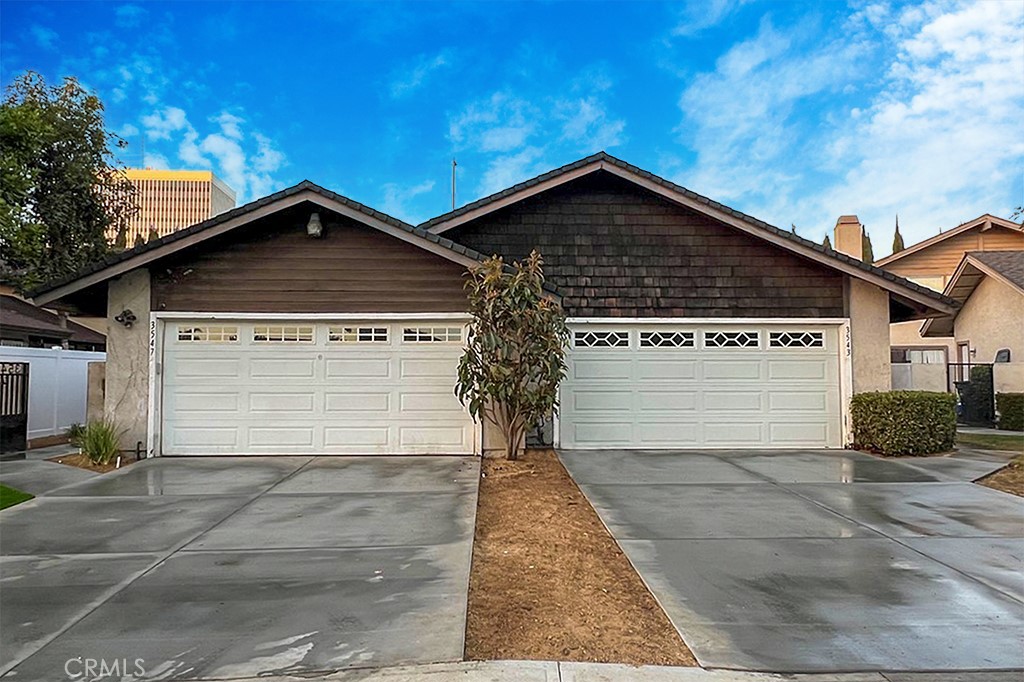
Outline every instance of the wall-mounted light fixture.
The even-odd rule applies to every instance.
[[[132,328],[133,323],[137,321],[137,318],[133,312],[129,309],[124,309],[121,313],[115,316],[114,320],[127,328]]]
[[[320,238],[322,235],[323,227],[320,218],[319,213],[313,212],[310,217],[306,227],[308,235],[315,238]]]

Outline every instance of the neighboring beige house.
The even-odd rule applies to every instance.
[[[1016,251],[970,252],[965,255],[946,286],[944,294],[962,303],[962,307],[954,316],[927,320],[921,328],[925,340],[951,337],[956,347],[956,361],[960,363],[994,363],[993,379],[995,392],[1024,392],[1024,250]]]
[[[1024,227],[1020,224],[988,214],[979,217],[902,250],[876,262],[878,266],[910,280],[938,291],[944,290],[967,253],[1024,250]],[[994,356],[976,354],[968,359],[961,358],[956,344],[951,335],[931,335],[926,338],[921,333],[922,324],[918,321],[891,324],[890,339],[892,356],[893,388],[945,391],[948,387],[946,364],[956,362],[993,362]]]

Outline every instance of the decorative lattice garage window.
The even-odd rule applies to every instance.
[[[177,339],[181,342],[229,343],[238,342],[238,326],[179,326]]]
[[[329,327],[328,341],[332,343],[386,343],[388,340],[388,329],[385,327]]]
[[[769,346],[773,348],[824,348],[824,336],[823,332],[813,331],[805,331],[801,332],[769,332]]]
[[[759,332],[755,331],[717,331],[713,332],[704,332],[704,348],[755,348],[759,347]]]
[[[408,327],[403,329],[403,341],[417,343],[441,343],[462,342],[462,327]]]
[[[272,342],[295,343],[312,343],[314,339],[313,326],[276,325],[274,326],[255,326],[253,330],[253,342],[262,343]]]
[[[642,348],[692,348],[695,344],[695,336],[693,332],[675,331],[641,331],[639,334],[639,346]]]
[[[579,348],[608,348],[629,347],[629,331],[575,331],[573,339],[574,347]]]

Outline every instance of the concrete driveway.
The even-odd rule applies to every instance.
[[[783,672],[991,670],[1024,668],[1024,500],[967,482],[999,467],[1001,462],[981,458],[911,460],[912,465],[853,452],[761,451],[645,452],[631,451],[564,451],[560,457],[703,666]]]
[[[458,660],[462,658],[468,582],[479,470],[476,458],[445,457],[246,458],[156,459],[55,491],[0,513],[0,623],[3,634],[0,668],[11,680],[66,680],[65,661],[79,657],[108,661],[143,659],[144,679],[257,676],[263,674]]]

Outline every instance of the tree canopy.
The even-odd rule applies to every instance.
[[[897,216],[894,236],[892,248],[892,253],[894,254],[904,250],[905,246],[904,241],[899,229],[898,216]]]
[[[568,336],[564,313],[559,303],[544,295],[541,255],[536,250],[522,262],[516,262],[508,273],[502,259],[496,256],[471,269],[467,283],[469,310],[472,316],[465,351],[459,363],[456,395],[475,418],[482,415],[504,433],[507,459],[516,459],[519,446],[527,430],[557,409],[558,387],[566,372],[564,357]]]
[[[85,90],[74,78],[65,78],[60,85],[49,86],[38,73],[26,72],[7,87],[0,110],[0,279],[23,290],[70,274],[107,255],[111,248],[105,235],[108,228],[122,229],[136,210],[134,188],[115,158],[112,149],[124,146],[123,141],[105,128],[102,103],[97,96]]]
[[[862,247],[863,251],[862,256],[862,260],[866,263],[873,264],[875,259],[873,252],[873,248],[870,236],[865,229],[862,239]]]

